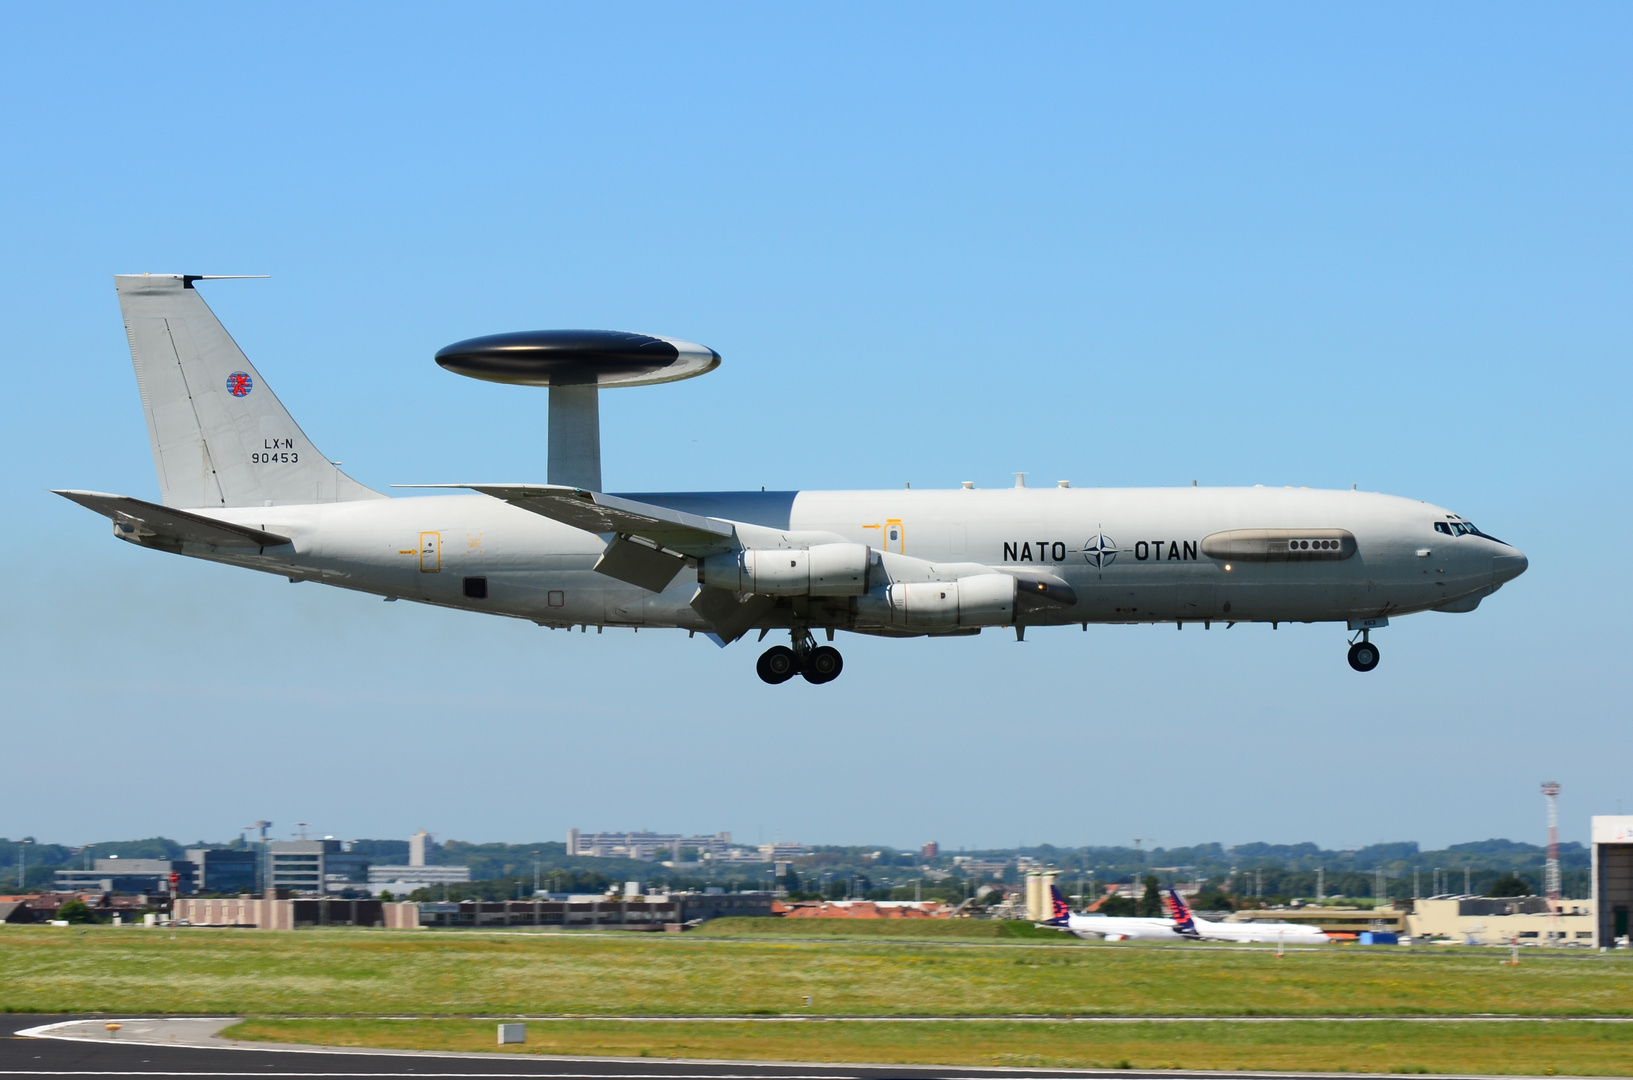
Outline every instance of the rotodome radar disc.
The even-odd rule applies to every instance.
[[[721,358],[713,349],[687,341],[641,334],[600,330],[542,330],[497,334],[459,341],[438,351],[435,358],[440,366],[459,374],[488,381],[533,386],[587,386],[612,387],[650,385],[693,377],[717,368]]]

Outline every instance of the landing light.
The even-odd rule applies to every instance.
[[[1224,568],[1229,573],[1232,569],[1232,565],[1227,563]]]

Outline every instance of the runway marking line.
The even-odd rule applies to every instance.
[[[930,1074],[937,1077],[988,1075],[1047,1077],[1115,1077],[1121,1080],[1171,1080],[1175,1078],[1217,1078],[1221,1080],[1357,1080],[1354,1072],[1296,1072],[1105,1069],[1048,1069],[983,1066],[951,1066],[845,1062],[833,1064],[829,1071],[804,1073],[780,1070],[813,1068],[814,1062],[756,1062],[763,1071],[746,1073],[681,1073],[664,1070],[664,1059],[538,1055],[548,1061],[660,1066],[653,1071],[620,1073],[605,1071],[584,1073],[511,1071],[494,1073],[405,1071],[315,1072],[269,1072],[85,1070],[0,1070],[0,1076],[66,1076],[333,1077],[412,1077],[436,1080],[458,1077],[492,1080],[502,1077],[534,1077],[558,1080],[874,1080],[863,1072]],[[498,1055],[354,1048],[257,1046],[224,1041],[216,1045],[78,1036],[58,1033],[56,1029],[87,1023],[152,1023],[161,1018],[96,1019],[78,1019],[18,1030],[14,1036],[93,1044],[298,1054],[348,1054],[472,1060],[489,1059]],[[1587,1077],[1471,1074],[1436,1074],[1436,1080],[1593,1080]],[[744,1066],[741,1060],[667,1059],[674,1067],[707,1065]],[[205,1021],[237,1019],[220,1017],[190,1017]],[[1601,1022],[1631,1022],[1633,1018],[1610,1018]],[[519,1056],[513,1059],[522,1067],[532,1062]],[[1212,1018],[1168,1018],[1204,1021]],[[1508,1018],[1484,1017],[1494,1021]]]

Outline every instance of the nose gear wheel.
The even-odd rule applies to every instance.
[[[1379,647],[1370,642],[1369,633],[1363,629],[1358,640],[1352,642],[1348,651],[1348,662],[1353,669],[1359,672],[1369,672],[1376,668],[1380,659]]]

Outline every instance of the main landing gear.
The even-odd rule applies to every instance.
[[[757,672],[762,680],[773,685],[785,682],[797,675],[802,675],[811,684],[821,684],[831,681],[841,673],[843,665],[841,654],[831,646],[818,646],[808,631],[796,630],[791,632],[792,647],[774,646],[763,653],[757,662]]]
[[[1359,672],[1370,672],[1378,665],[1380,658],[1378,647],[1369,641],[1369,630],[1361,629],[1359,640],[1353,640],[1348,651],[1348,662],[1353,669]]]

